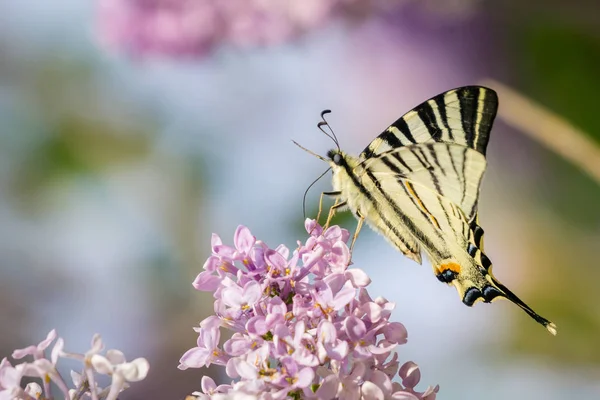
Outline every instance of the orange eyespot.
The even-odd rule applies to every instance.
[[[438,271],[440,274],[443,273],[448,270],[456,273],[457,274],[461,273],[461,268],[459,264],[451,262],[450,263],[442,264],[439,266]]]

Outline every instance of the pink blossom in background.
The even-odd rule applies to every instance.
[[[400,364],[397,346],[407,343],[407,331],[401,323],[389,321],[395,305],[382,297],[372,299],[366,288],[371,281],[362,270],[348,267],[350,255],[346,242],[349,236],[346,230],[334,225],[325,231],[313,220],[306,220],[305,227],[310,236],[304,245],[301,241],[293,252],[283,245],[273,249],[255,238],[246,227],[241,226],[236,230],[233,247],[224,244],[216,234],[212,239],[212,255],[192,285],[198,290],[214,292],[215,314],[203,320],[195,330],[198,334],[197,344],[181,357],[179,369],[208,367],[212,364],[223,366],[232,383],[218,386],[209,376],[202,379],[202,391],[192,394],[200,399],[219,398],[269,399],[302,398],[331,399],[379,399],[434,400],[439,387],[430,387],[423,392],[414,390],[421,377],[418,366],[411,361]],[[231,338],[220,345],[221,328],[233,332]]]
[[[373,11],[390,9],[406,1],[373,0],[155,0],[97,0],[98,11],[97,20],[98,35],[101,43],[110,49],[121,51],[138,56],[204,56],[218,45],[227,45],[244,47],[279,44],[298,37],[304,33],[324,25],[337,15],[363,16]]]
[[[104,348],[100,335],[96,334],[92,339],[91,348],[84,354],[64,352],[64,339],[57,337],[57,331],[53,330],[48,333],[47,337],[38,344],[13,351],[12,356],[16,361],[30,356],[34,359],[30,362],[24,361],[14,366],[5,356],[0,363],[0,400],[26,400],[62,398],[75,400],[84,398],[95,400],[116,400],[121,392],[129,387],[129,382],[137,382],[145,379],[149,370],[149,365],[146,359],[140,357],[128,363],[120,350],[108,350],[105,356],[101,354]],[[56,366],[59,360],[64,358],[70,358],[81,362],[81,374],[71,370],[71,385],[61,375]],[[110,385],[103,388],[98,386],[96,375],[107,375],[111,377],[112,381]],[[35,382],[30,382],[23,388],[21,382],[25,377],[41,380],[42,386]],[[51,383],[54,383],[61,393],[63,397],[53,394]],[[46,349],[56,340],[50,354],[50,359],[46,358]]]

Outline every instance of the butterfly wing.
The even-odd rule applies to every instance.
[[[433,142],[416,145],[401,147],[373,157],[363,163],[365,168],[377,173],[381,177],[389,174],[394,179],[401,177],[425,187],[448,199],[460,208],[469,221],[475,219],[480,185],[486,166],[486,160],[484,155],[467,147],[455,144]]]
[[[363,150],[359,157],[361,161],[399,147],[432,142],[454,143],[473,149],[480,153],[485,155],[491,129],[496,113],[498,105],[498,100],[496,92],[488,88],[477,86],[466,86],[447,91],[424,102],[402,116],[386,129]]]
[[[505,298],[515,303],[552,333],[556,332],[555,325],[538,315],[528,306],[493,276],[491,261],[483,252],[483,232],[477,221],[476,207],[481,179],[486,167],[484,154],[466,146],[441,142],[430,142],[400,147],[371,157],[354,168],[354,175],[359,177],[362,185],[371,189],[375,207],[382,216],[394,215],[417,241],[426,253],[432,264],[436,277],[441,281],[455,286],[462,300],[466,305],[471,306],[478,301],[490,302],[498,298]]]

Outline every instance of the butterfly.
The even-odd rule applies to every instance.
[[[501,298],[510,300],[555,336],[557,331],[555,324],[540,316],[493,276],[491,262],[484,252],[483,231],[478,222],[478,198],[481,182],[486,166],[486,151],[492,126],[498,107],[498,98],[496,92],[486,87],[466,86],[444,92],[422,103],[398,119],[369,144],[358,157],[343,152],[334,133],[328,134],[322,126],[330,127],[324,117],[329,110],[324,111],[318,127],[335,142],[337,148],[329,151],[326,158],[304,149],[330,164],[332,172],[333,191],[322,193],[319,205],[319,216],[324,195],[335,198],[335,203],[330,209],[326,227],[337,211],[350,210],[359,221],[350,248],[352,249],[364,222],[384,237],[398,250],[421,265],[421,252],[426,254],[439,281],[455,287],[463,303],[469,307],[480,301],[488,303]]]

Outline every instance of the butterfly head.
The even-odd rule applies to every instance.
[[[332,166],[333,167],[338,166],[342,166],[344,161],[344,154],[338,149],[332,149],[328,151],[327,156],[329,158],[329,162]]]

